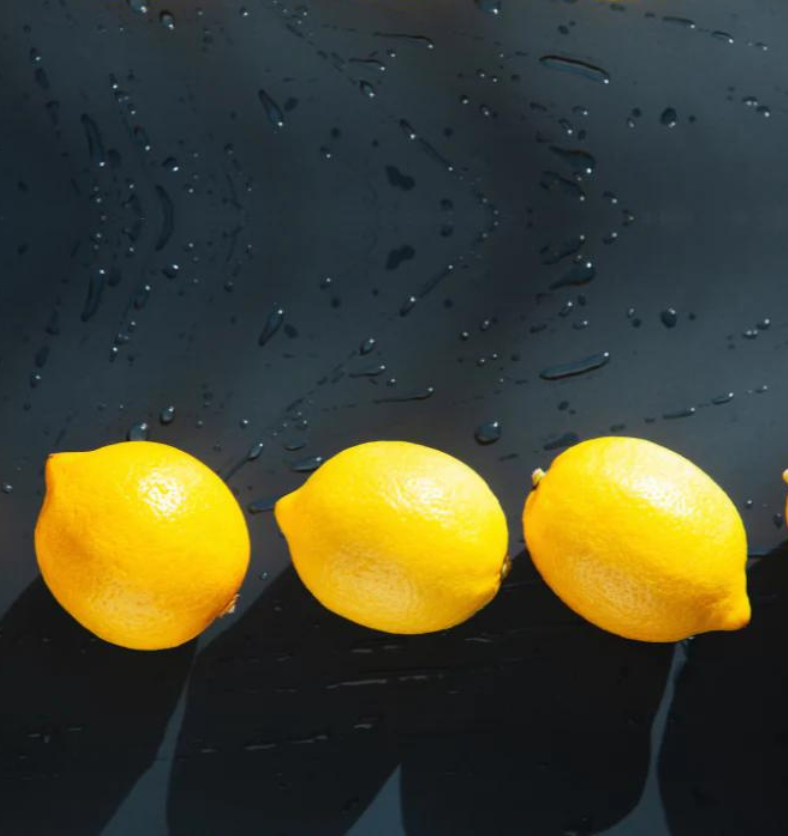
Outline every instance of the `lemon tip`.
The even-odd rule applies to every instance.
[[[532,484],[535,489],[544,477],[546,475],[544,469],[538,468],[533,471],[532,476]]]

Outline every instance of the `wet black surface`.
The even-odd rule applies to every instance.
[[[786,746],[784,503],[786,376],[786,66],[780,42],[788,11],[778,0],[513,2],[350,0],[167,3],[31,0],[0,11],[0,106],[4,115],[0,178],[0,523],[3,533],[0,738],[1,832],[12,834],[357,834],[532,833],[775,834],[785,832]],[[521,550],[519,518],[531,471],[577,440],[612,432],[648,437],[690,457],[723,484],[743,513],[752,550],[753,625],[742,634],[701,637],[679,651],[619,641],[579,621],[544,588],[523,553],[499,599],[469,624],[445,635],[401,640],[365,631],[325,613],[296,582],[270,512],[270,499],[299,485],[320,459],[365,439],[398,438],[438,446],[477,467],[500,497],[511,523],[512,554]],[[31,542],[47,452],[96,448],[130,433],[181,446],[216,467],[248,508],[255,555],[238,612],[184,650],[147,657],[95,642],[56,608],[38,579]]]

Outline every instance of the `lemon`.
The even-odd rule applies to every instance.
[[[151,650],[173,647],[193,639],[219,616],[232,609],[249,562],[250,542],[243,514],[231,492],[214,472],[191,456],[175,448],[153,442],[129,442],[107,446],[91,452],[53,454],[46,463],[46,497],[34,532],[37,558],[45,582],[57,600],[78,622],[101,638],[127,648]]]
[[[383,441],[363,444],[345,450],[326,462],[301,488],[279,500],[274,514],[287,540],[296,570],[307,587],[324,606],[341,616],[368,627],[393,633],[414,634],[443,630],[464,621],[489,602],[497,593],[507,559],[508,530],[501,506],[483,479],[467,465],[442,452],[412,443]]]
[[[546,474],[538,470],[534,475],[534,488],[526,500],[523,518],[526,543],[536,567],[552,590],[573,610],[601,628],[624,637],[653,642],[677,641],[702,632],[740,629],[750,621],[750,606],[746,590],[746,535],[740,516],[728,496],[708,475],[680,455],[646,440],[619,437],[594,439],[570,448],[555,460]]]

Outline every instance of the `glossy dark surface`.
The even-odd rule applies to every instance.
[[[780,44],[788,13],[782,0],[621,1],[319,0],[304,5],[264,1],[158,4],[29,0],[0,10],[0,107],[4,117],[0,175],[0,522],[3,547],[0,592],[0,831],[4,834],[362,834],[779,834],[787,831],[788,688],[786,662],[788,568],[783,551],[788,389],[786,59]],[[437,446],[476,466],[499,495],[511,524],[512,554],[522,551],[519,516],[532,472],[574,441],[614,432],[650,438],[689,456],[723,485],[740,508],[750,537],[753,625],[738,635],[703,636],[679,648],[625,642],[581,622],[544,587],[523,552],[498,599],[471,622],[445,635],[402,639],[366,631],[326,613],[297,583],[266,500],[300,485],[318,458],[367,439],[398,438]],[[152,438],[192,451],[224,475],[249,513],[255,555],[237,612],[179,651],[146,655],[104,646],[58,609],[37,575],[31,540],[49,451],[90,449],[123,438],[142,421]]]

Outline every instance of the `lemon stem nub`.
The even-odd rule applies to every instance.
[[[538,485],[541,480],[545,475],[545,471],[538,467],[532,474],[532,484],[535,489]]]
[[[501,569],[500,578],[502,583],[506,579],[510,572],[512,567],[512,562],[509,556],[505,555],[503,563]]]
[[[233,614],[236,610],[236,606],[240,596],[237,594],[233,596],[233,597],[227,606],[219,615],[220,618],[224,617],[224,616]]]

